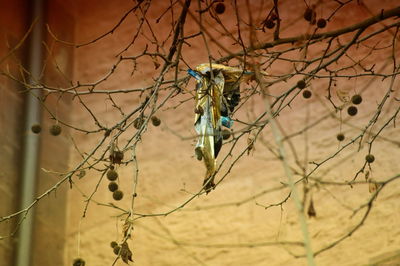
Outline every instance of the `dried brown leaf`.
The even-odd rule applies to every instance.
[[[127,264],[129,264],[129,261],[133,262],[132,257],[133,254],[128,245],[127,242],[123,242],[125,243],[122,243],[120,253],[121,259]]]
[[[308,207],[307,213],[310,218],[312,217],[316,217],[316,213],[313,202],[313,199],[311,199]]]

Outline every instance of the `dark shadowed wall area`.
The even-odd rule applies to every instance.
[[[21,193],[24,137],[28,135],[36,135],[30,130],[25,130],[24,125],[27,111],[25,102],[27,93],[23,83],[28,80],[29,75],[25,72],[25,78],[21,77],[29,63],[29,43],[31,34],[26,36],[26,41],[22,41],[30,26],[32,6],[32,1],[0,1],[0,40],[1,67],[2,71],[0,87],[0,134],[1,163],[0,174],[0,216],[11,215],[20,209]],[[66,240],[67,208],[67,184],[60,186],[51,193],[45,194],[60,179],[60,174],[68,169],[70,145],[67,140],[69,135],[67,127],[58,137],[50,135],[49,129],[57,119],[68,122],[70,118],[71,104],[71,98],[65,97],[61,99],[57,96],[51,95],[46,101],[46,108],[40,106],[42,131],[37,136],[39,140],[37,178],[35,185],[34,198],[44,194],[39,204],[32,209],[33,215],[32,243],[30,248],[31,258],[31,265],[64,265],[64,249]],[[41,80],[51,86],[66,86],[66,81],[58,74],[61,70],[70,80],[73,72],[73,49],[58,46],[43,28],[44,33],[41,47],[45,55],[41,63]],[[74,38],[74,9],[70,4],[66,4],[61,1],[49,1],[44,4],[44,15],[45,23],[49,25],[65,38]],[[17,254],[17,247],[19,242],[18,233],[15,229],[21,217],[16,217],[0,224],[0,235],[5,238],[0,241],[0,265],[14,265]],[[21,83],[11,80],[4,73],[23,82]],[[16,232],[13,238],[6,237]],[[57,64],[51,58],[57,58]]]

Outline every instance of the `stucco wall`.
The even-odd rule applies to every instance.
[[[257,141],[254,152],[239,161],[220,185],[208,195],[202,195],[181,210],[166,217],[146,218],[137,220],[130,245],[136,265],[305,265],[305,258],[295,259],[290,253],[301,254],[302,248],[288,245],[270,244],[276,241],[301,241],[302,237],[295,208],[290,200],[281,207],[265,209],[261,206],[281,202],[287,195],[288,189],[269,192],[287,181],[281,164],[268,149],[274,142],[270,129],[266,129],[262,137]],[[204,166],[193,157],[193,103],[189,101],[175,109],[164,108],[157,113],[163,124],[158,128],[150,126],[137,147],[140,177],[135,208],[138,213],[163,213],[179,206],[202,186]],[[110,208],[91,203],[83,220],[82,215],[86,205],[85,197],[93,192],[100,179],[100,173],[89,173],[75,184],[80,188],[69,192],[66,262],[70,263],[76,257],[83,257],[89,265],[110,265],[115,257],[108,243],[121,240],[122,220],[112,216],[119,213]],[[390,252],[397,252],[400,242],[398,189],[400,182],[395,182],[386,188],[374,203],[374,207],[363,227],[338,246],[319,255],[316,260],[318,265],[361,265],[370,263]],[[317,216],[307,221],[315,251],[347,233],[360,219],[363,212],[350,219],[353,211],[370,197],[367,184],[353,187],[334,185],[311,188]],[[138,24],[134,16],[130,16],[115,32],[94,44],[75,50],[75,77],[82,82],[95,81],[105,75],[116,60],[115,55],[129,43]],[[77,44],[88,41],[112,28],[132,3],[124,1],[84,1],[79,7],[76,31]],[[292,140],[300,158],[307,158],[307,162],[318,161],[335,152],[340,146],[335,137],[340,130],[340,121],[336,118],[328,118]],[[314,81],[312,85],[314,96],[310,101],[299,97],[277,118],[287,134],[295,133],[330,112],[324,97],[324,82]],[[349,118],[343,113],[342,131],[348,139],[355,136],[369,120],[389,84],[388,80],[373,79],[359,82],[353,92],[362,92],[364,99],[357,117]],[[398,141],[398,129],[391,127],[383,136],[394,141],[378,140],[373,149],[377,159],[373,166],[373,178],[383,180],[395,174],[400,170],[395,158],[399,158]],[[315,177],[325,176],[330,181],[349,181],[362,164],[367,150],[364,144],[359,152],[357,144],[315,173]],[[98,88],[109,89],[139,88],[152,83],[151,77],[157,72],[152,64],[140,69],[131,77],[132,64],[127,63],[118,67],[115,74]],[[93,199],[101,203],[113,202],[124,208],[130,208],[129,195],[135,170],[131,165],[118,167],[120,185],[125,194],[125,199],[116,203],[107,188],[106,180],[102,180]],[[100,94],[83,97],[86,103],[108,126],[117,120],[118,113]],[[368,10],[353,5],[345,10],[327,29],[355,23],[369,16]],[[193,40],[191,48],[184,51],[184,57],[192,67],[207,60],[203,44]],[[259,98],[253,102],[247,103],[236,117],[246,120],[265,111],[263,100]],[[93,120],[76,101],[73,122],[93,129]],[[139,102],[139,94],[115,95],[114,100],[127,112]],[[290,3],[283,8],[282,15],[294,21],[302,16],[303,3]],[[75,133],[75,137],[82,151],[89,151],[98,139],[90,135]],[[383,7],[395,6],[395,1],[387,1],[378,5],[369,0],[367,4],[373,14]],[[165,9],[159,2],[150,9],[149,18],[157,18]],[[157,36],[164,34],[170,26],[166,17],[155,29]],[[142,35],[129,54],[133,55],[143,50],[144,39]],[[189,19],[185,31],[194,34],[199,27]],[[298,27],[285,32],[289,37],[308,25],[300,21]],[[337,84],[345,88],[352,88],[356,83],[352,80]],[[272,74],[284,73],[286,65],[268,71]],[[226,21],[234,18],[230,10],[221,17]],[[81,159],[77,153],[72,157],[71,166]],[[377,62],[384,61],[387,57],[378,55],[372,59]],[[169,106],[177,104],[186,97],[176,97]],[[368,81],[374,82],[364,91],[360,90]],[[245,137],[238,145],[243,149],[246,145]],[[216,47],[211,42],[211,50],[217,56]],[[228,46],[225,38],[221,36],[221,41]],[[263,38],[271,38],[269,32]],[[124,265],[120,260],[115,265]],[[313,167],[306,163],[308,169]],[[392,108],[397,106],[393,101]]]

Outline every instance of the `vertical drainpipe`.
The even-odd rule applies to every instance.
[[[31,91],[25,97],[24,130],[23,149],[22,162],[21,183],[20,190],[21,200],[19,208],[24,209],[34,201],[36,192],[36,183],[38,171],[38,166],[40,139],[39,134],[33,134],[30,129],[32,125],[36,123],[40,124],[41,120],[41,105],[36,97],[41,97],[42,93],[39,91]],[[32,76],[29,81],[31,85],[35,85],[40,79],[43,63],[42,46],[44,22],[44,0],[27,1],[32,4],[29,9],[29,14],[33,21],[37,18],[37,22],[32,31],[28,50],[28,70]],[[32,239],[33,219],[34,217],[32,208],[20,226],[18,236],[15,266],[27,266],[31,265],[32,251]]]

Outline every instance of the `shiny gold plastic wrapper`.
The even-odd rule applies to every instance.
[[[189,74],[196,78],[197,82],[196,87],[195,128],[198,135],[198,139],[195,150],[195,153],[198,160],[204,160],[206,168],[206,174],[204,182],[204,188],[207,193],[215,187],[214,178],[217,167],[216,158],[222,145],[221,124],[221,107],[224,100],[226,104],[225,96],[236,91],[239,95],[239,86],[241,82],[254,78],[254,72],[244,71],[240,69],[219,64],[204,63],[197,66],[195,71],[189,69]]]

